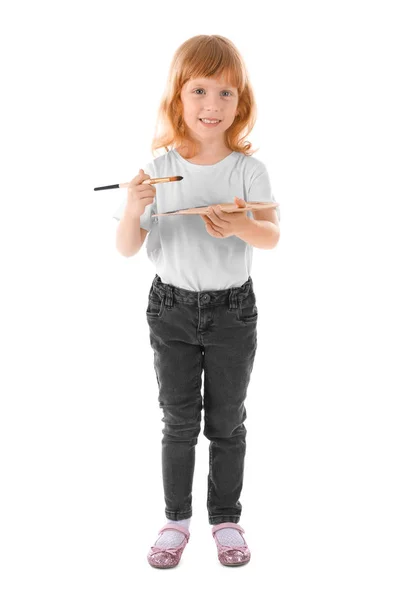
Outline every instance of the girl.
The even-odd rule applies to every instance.
[[[253,247],[274,248],[279,239],[279,211],[274,208],[253,212],[223,213],[218,207],[209,210],[208,216],[178,215],[151,218],[153,214],[191,207],[236,202],[239,207],[245,202],[274,201],[265,164],[252,156],[251,143],[242,141],[244,131],[250,132],[255,122],[255,100],[242,58],[233,43],[219,35],[198,35],[182,43],[173,57],[166,90],[159,109],[162,133],[153,139],[152,150],[164,147],[168,152],[152,160],[130,183],[127,197],[114,215],[120,222],[117,233],[117,248],[124,256],[132,256],[139,250],[148,233],[147,254],[156,271],[149,293],[146,313],[163,417],[162,462],[166,522],[147,556],[150,565],[161,568],[177,566],[190,536],[189,529],[192,513],[192,486],[195,462],[195,448],[200,430],[201,412],[204,407],[204,435],[210,440],[207,509],[220,563],[229,566],[246,564],[250,559],[250,551],[243,536],[244,530],[238,523],[243,509],[239,499],[242,490],[246,444],[245,401],[257,345],[257,308],[251,272]],[[182,180],[155,186],[142,183],[146,178],[182,175]],[[205,377],[203,398],[201,392],[203,369]]]

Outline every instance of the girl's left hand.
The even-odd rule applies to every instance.
[[[200,215],[206,225],[206,230],[211,236],[221,238],[226,238],[241,232],[244,228],[248,219],[246,211],[235,213],[229,213],[223,212],[219,206],[208,208],[208,216]],[[235,202],[238,207],[246,207],[246,202],[242,199],[235,197]]]

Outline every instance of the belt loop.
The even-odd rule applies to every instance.
[[[230,294],[229,297],[229,308],[232,309],[232,308],[235,309],[238,307],[237,293],[237,288],[231,288]]]
[[[165,303],[167,307],[171,308],[173,305],[173,294],[171,286],[169,284],[165,284],[166,292],[166,301]]]

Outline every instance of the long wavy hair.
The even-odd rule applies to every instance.
[[[155,131],[151,146],[153,157],[159,148],[164,148],[167,152],[172,148],[184,146],[189,149],[186,158],[191,158],[199,152],[200,144],[191,136],[183,118],[183,106],[180,96],[182,88],[188,80],[195,78],[218,78],[224,76],[231,86],[236,87],[238,91],[238,99],[237,114],[233,123],[224,133],[226,145],[233,151],[241,152],[247,155],[251,155],[259,149],[252,149],[251,142],[245,141],[245,137],[251,132],[256,122],[257,110],[254,94],[243,60],[234,44],[228,39],[219,35],[197,35],[184,42],[175,52],[170,67],[166,87],[159,106]]]

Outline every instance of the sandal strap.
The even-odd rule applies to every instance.
[[[245,531],[241,526],[236,523],[232,522],[223,522],[223,523],[216,525],[212,528],[212,534],[213,534],[219,530],[225,528],[231,528],[239,530],[241,533],[245,533]]]
[[[189,541],[190,535],[189,531],[185,528],[184,527],[179,525],[167,524],[160,529],[158,533],[161,534],[163,531],[168,530],[173,530],[178,531],[184,534],[188,541]]]

